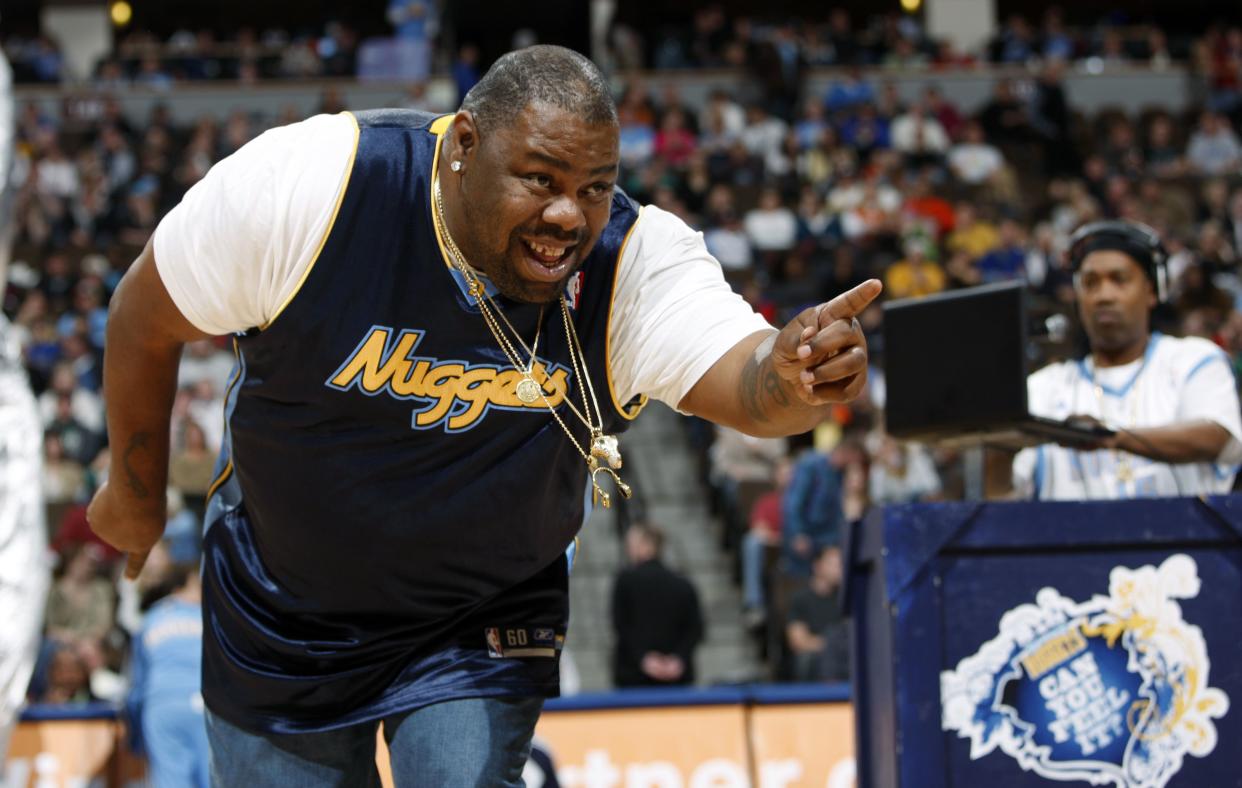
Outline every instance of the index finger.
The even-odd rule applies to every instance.
[[[126,553],[126,566],[124,576],[131,581],[137,579],[149,556],[150,549],[139,552]]]
[[[850,319],[860,314],[879,295],[883,288],[882,283],[877,279],[870,279],[839,295],[820,307],[819,314],[819,323],[821,327],[837,319]]]

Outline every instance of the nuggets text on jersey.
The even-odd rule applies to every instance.
[[[569,370],[560,364],[549,365],[541,360],[534,365],[533,378],[543,386],[546,399],[524,404],[517,396],[516,388],[523,375],[519,370],[499,366],[413,356],[425,334],[423,330],[403,329],[393,342],[394,328],[374,325],[351,355],[325,383],[331,388],[347,391],[355,386],[370,397],[384,392],[395,398],[423,401],[429,404],[414,411],[410,426],[415,429],[428,429],[443,425],[448,432],[467,430],[475,426],[491,406],[511,410],[542,410],[560,405],[568,388]]]

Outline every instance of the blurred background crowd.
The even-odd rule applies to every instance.
[[[637,26],[618,14],[599,56],[615,83],[621,126],[622,187],[633,197],[676,213],[701,232],[734,288],[775,324],[872,276],[884,280],[887,300],[992,282],[1023,279],[1032,291],[1037,319],[1060,312],[1075,321],[1073,288],[1064,253],[1071,230],[1091,219],[1124,216],[1158,228],[1169,250],[1172,298],[1156,317],[1163,330],[1211,338],[1242,368],[1242,28],[1235,21],[1183,36],[1125,18],[1076,28],[1054,7],[1035,18],[1007,17],[984,48],[967,52],[927,35],[915,14],[826,11],[812,18],[770,20],[737,16],[707,4],[681,25]],[[367,53],[367,36],[376,31],[429,44],[428,75],[450,86],[438,95],[421,80],[393,91],[392,104],[448,112],[490,61],[474,41],[439,41],[435,3],[393,1],[382,19],[296,30],[126,32],[86,78],[48,100],[19,102],[14,253],[2,306],[17,330],[46,427],[44,484],[49,530],[60,565],[47,610],[47,648],[31,692],[34,700],[54,702],[119,697],[128,643],[148,606],[183,579],[177,568],[198,559],[201,520],[222,435],[223,397],[234,359],[228,341],[194,343],[182,363],[173,421],[168,534],[137,585],[117,583],[117,555],[91,535],[84,505],[109,472],[100,376],[109,295],[162,216],[216,163],[269,127],[299,120],[307,113],[292,106],[179,120],[158,100],[144,118],[127,113],[118,97],[131,90],[168,91],[189,82],[218,80],[234,86],[281,79],[365,78],[377,61]],[[963,497],[962,463],[956,453],[895,441],[884,433],[881,312],[877,306],[862,316],[875,364],[867,394],[810,435],[789,441],[759,439],[683,419],[743,599],[745,620],[764,647],[763,674],[783,679],[844,680],[849,671],[838,604],[841,526],[880,504]],[[1127,68],[1186,69],[1189,107],[1075,109],[1066,96],[1065,75]],[[48,87],[63,80],[63,52],[52,36],[30,31],[0,33],[19,82]],[[954,104],[940,82],[946,75],[997,66],[988,100],[968,111]],[[735,74],[700,100],[685,99],[672,75],[714,69]],[[1032,343],[1032,363],[1076,351],[1072,340]],[[326,82],[317,111],[352,110],[334,82]],[[659,534],[630,553],[639,564],[659,554]],[[922,74],[918,92],[897,90],[892,74]],[[813,90],[810,73],[827,74]]]

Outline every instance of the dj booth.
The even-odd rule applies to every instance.
[[[859,788],[955,788],[1047,786],[1063,782],[1137,788],[1225,788],[1242,785],[1242,495],[1194,499],[1137,500],[1106,503],[955,503],[906,505],[878,511],[848,534],[846,602],[853,621],[854,691]]]

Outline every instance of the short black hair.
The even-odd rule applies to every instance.
[[[635,531],[639,536],[647,541],[651,546],[655,555],[659,557],[662,553],[665,540],[665,535],[662,529],[650,523],[644,522],[633,522],[628,529]]]
[[[537,45],[507,53],[497,60],[478,83],[468,91],[462,102],[461,109],[472,113],[478,126],[485,130],[502,127],[513,122],[531,103],[545,103],[579,116],[589,124],[616,124],[618,120],[615,102],[607,80],[591,60],[573,50],[553,45]]]

